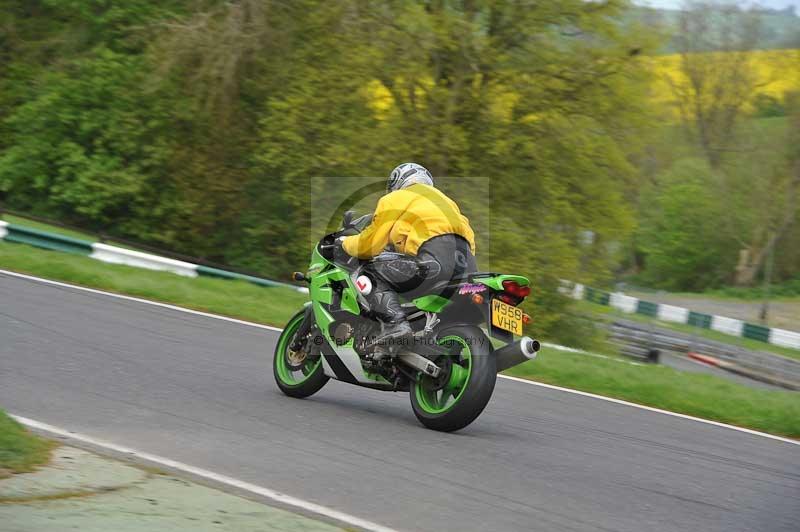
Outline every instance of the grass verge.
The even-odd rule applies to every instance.
[[[665,366],[655,365],[638,366],[566,352],[544,349],[534,362],[528,362],[506,371],[506,374],[620,399],[648,406],[800,439],[800,392],[764,390],[749,387],[711,375],[678,371]]]
[[[753,389],[717,377],[679,372],[662,366],[635,366],[579,354],[545,350],[534,363],[528,363],[506,372],[512,375],[626,400],[651,406],[800,439],[800,393]],[[84,257],[42,250],[27,246],[0,242],[0,267],[34,275],[170,303],[273,325],[282,326],[307,298],[291,289],[262,287],[240,282],[203,278],[190,279],[167,273],[106,264]]]
[[[30,433],[25,428],[2,411],[0,411],[0,479],[7,477],[14,473],[28,472],[45,463],[49,460],[51,450],[55,447],[55,443]]]
[[[201,277],[195,278],[182,277],[174,274],[100,262],[87,257],[40,249],[21,244],[0,242],[0,267],[20,272],[68,282],[80,285],[179,305],[194,309],[280,326],[307,301],[307,296],[291,289],[280,287],[261,287],[242,281],[232,281]]]

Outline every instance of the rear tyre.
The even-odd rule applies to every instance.
[[[444,370],[436,380],[426,375],[420,374],[417,382],[412,385],[410,395],[413,411],[420,422],[429,429],[448,432],[462,429],[475,420],[487,405],[492,395],[496,380],[496,363],[490,341],[479,328],[472,326],[452,326],[438,333],[437,343],[451,349],[450,355],[440,357],[435,362]]]
[[[276,383],[282,392],[290,397],[301,398],[309,397],[321,389],[328,382],[328,377],[324,373],[319,352],[312,344],[310,336],[302,340],[302,348],[294,352],[291,347],[295,340],[296,334],[305,316],[305,311],[300,311],[292,317],[279,337],[273,359],[273,372]]]

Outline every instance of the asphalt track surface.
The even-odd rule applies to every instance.
[[[444,434],[426,430],[415,420],[406,394],[373,391],[331,381],[319,394],[304,401],[282,396],[273,382],[270,365],[277,332],[0,274],[0,405],[13,413],[207,469],[282,492],[400,530],[687,531],[797,531],[800,520],[800,445],[583,396],[500,378],[490,406],[474,424],[457,434]]]

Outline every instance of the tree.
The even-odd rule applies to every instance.
[[[42,81],[34,98],[16,108],[6,122],[13,135],[14,144],[0,155],[0,188],[8,193],[19,207],[78,219],[101,228],[113,222],[121,226],[150,211],[151,192],[160,189],[154,184],[162,175],[167,147],[152,140],[166,124],[166,118],[154,104],[131,89],[140,81],[138,59],[100,48],[93,56],[74,62],[66,72],[50,72]]]
[[[626,196],[635,187],[636,173],[628,158],[639,147],[644,69],[637,56],[648,41],[631,38],[615,20],[623,6],[622,2],[590,3],[577,1],[528,5],[524,9],[514,2],[433,2],[425,3],[353,1],[332,18],[332,26],[317,24],[320,29],[345,25],[332,42],[325,32],[306,32],[305,45],[291,51],[294,77],[268,99],[259,158],[269,174],[295,177],[277,188],[296,198],[308,195],[291,188],[303,175],[381,175],[403,160],[421,161],[437,176],[483,176],[491,179],[491,197],[465,185],[445,188],[467,208],[468,217],[490,212],[491,238],[478,241],[481,266],[528,273],[540,288],[536,309],[556,320],[558,315],[555,291],[559,277],[595,279],[606,277],[620,243],[634,227]],[[579,236],[589,229],[597,235],[594,244],[581,249]],[[553,324],[542,318],[539,326]]]
[[[667,79],[673,90],[685,128],[690,138],[699,145],[712,167],[719,168],[725,153],[733,147],[736,127],[748,104],[768,81],[759,78],[751,51],[756,49],[762,34],[759,17],[728,4],[700,2],[687,2],[679,17],[678,34],[675,39],[680,55],[680,69],[674,74],[668,74]]]
[[[736,242],[718,229],[725,223],[725,214],[718,198],[715,183],[719,178],[707,162],[701,159],[686,159],[676,162],[671,169],[657,177],[656,184],[645,191],[642,198],[643,210],[637,240],[646,257],[645,278],[651,285],[671,290],[699,290],[724,283],[736,262]]]
[[[766,157],[754,157],[740,169],[740,190],[742,201],[748,204],[750,215],[746,221],[738,263],[735,270],[735,284],[740,285],[751,285],[763,267],[766,259],[771,254],[797,221],[800,198],[800,93],[788,94],[786,100],[790,115],[782,131],[772,127],[768,133],[755,136],[762,143],[761,153],[767,153]]]
[[[639,183],[634,161],[642,145],[645,67],[640,57],[652,43],[622,22],[623,0],[544,2],[478,0],[417,2],[364,0],[325,1],[201,0],[192,4],[138,0],[121,4],[88,0],[25,2],[4,0],[13,3],[14,31],[36,32],[47,25],[34,21],[31,10],[52,22],[52,35],[71,44],[49,63],[16,53],[34,38],[15,38],[0,42],[0,60],[19,66],[38,65],[19,77],[0,75],[17,89],[8,101],[0,158],[0,185],[14,204],[108,228],[176,249],[275,275],[296,269],[306,260],[313,234],[308,220],[324,191],[309,179],[313,176],[385,175],[398,162],[415,159],[432,169],[444,190],[457,199],[478,228],[481,265],[530,275],[538,288],[534,303],[542,330],[559,321],[564,303],[555,290],[562,276],[588,282],[607,278],[620,246],[634,228],[629,202]],[[482,178],[491,180],[488,186],[472,186]]]
[[[720,226],[720,239],[737,244],[739,260],[728,279],[738,285],[751,285],[777,242],[790,226],[796,209],[796,187],[786,167],[786,135],[776,122],[755,121],[749,113],[751,105],[763,115],[766,97],[759,92],[775,80],[765,78],[755,64],[756,57],[753,53],[760,43],[762,32],[761,23],[757,13],[743,11],[729,4],[689,2],[680,16],[679,33],[676,39],[680,52],[680,70],[668,78],[679,106],[684,127],[691,141],[695,143],[714,171],[716,193],[726,215]]]

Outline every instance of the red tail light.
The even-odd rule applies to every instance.
[[[529,296],[531,291],[530,286],[521,286],[515,281],[507,280],[502,282],[503,287],[506,292],[519,298],[523,298]]]

